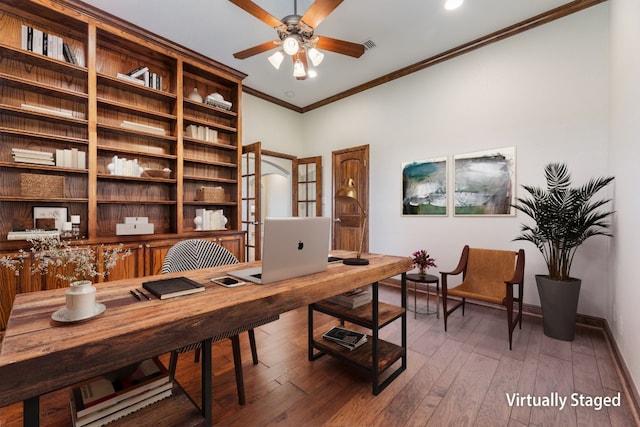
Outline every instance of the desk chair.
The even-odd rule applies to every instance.
[[[238,259],[227,249],[213,242],[200,239],[187,239],[172,246],[165,257],[162,268],[163,274],[239,263]],[[271,317],[219,335],[212,338],[212,343],[226,338],[230,338],[232,345],[239,404],[243,406],[245,402],[239,334],[244,331],[248,332],[253,361],[253,365],[258,364],[257,350],[256,346],[254,328],[272,321],[277,320],[279,316]],[[175,374],[179,354],[195,350],[195,362],[199,361],[201,344],[198,342],[172,351],[170,359],[169,370],[172,380]]]

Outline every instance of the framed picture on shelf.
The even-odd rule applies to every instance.
[[[33,206],[33,212],[34,228],[50,229],[54,228],[58,230],[62,230],[63,223],[68,221],[67,211],[67,207],[37,207]],[[51,223],[52,219],[54,223]],[[53,224],[53,227],[50,225]]]
[[[409,162],[402,164],[402,215],[414,215],[447,216],[447,157],[441,157],[432,159]]]
[[[480,215],[499,216],[515,216],[515,209],[511,207],[515,200],[516,187],[515,176],[515,146],[459,155],[454,155],[454,216],[476,216]]]

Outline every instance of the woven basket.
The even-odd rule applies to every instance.
[[[223,187],[200,187],[196,192],[196,196],[195,200],[198,201],[219,203],[225,201],[225,195]]]
[[[46,198],[64,198],[64,189],[65,185],[64,176],[23,173],[20,175],[21,183],[21,196],[35,198],[39,197]]]

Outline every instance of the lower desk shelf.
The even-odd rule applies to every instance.
[[[174,426],[189,427],[204,426],[206,423],[201,411],[177,382],[174,382],[172,395],[126,416],[120,419],[108,424],[108,426],[130,426],[134,425],[137,427],[167,427]]]
[[[181,426],[188,427],[205,426],[205,420],[200,410],[185,392],[180,385],[174,382],[171,396],[159,401],[108,424],[109,427],[116,426],[167,427]],[[71,415],[69,409],[69,389],[62,389],[42,396],[41,403],[40,417],[46,420],[41,425],[62,426],[72,426]]]
[[[372,336],[367,335],[367,342],[363,344],[354,350],[350,350],[338,344],[322,338],[321,333],[314,337],[314,348],[322,352],[330,355],[353,365],[366,371],[371,371],[374,369],[373,360],[373,341]],[[378,340],[378,351],[380,356],[378,362],[378,374],[381,374],[404,356],[405,352],[402,347],[383,340]]]
[[[377,395],[401,373],[406,370],[407,362],[406,315],[406,296],[402,297],[401,306],[378,302],[378,283],[372,285],[372,302],[352,309],[325,300],[309,305],[308,312],[308,354],[309,360],[314,360],[325,354],[330,355],[368,373],[371,377],[373,394]],[[324,313],[338,319],[342,324],[346,321],[371,330],[372,334],[367,336],[367,342],[354,350],[350,350],[328,340],[322,338],[322,332],[314,331],[314,312]],[[401,320],[401,345],[397,345],[378,338],[378,330],[397,320]],[[403,280],[404,289],[407,281]]]

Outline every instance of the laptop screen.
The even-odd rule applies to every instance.
[[[256,283],[268,283],[327,270],[327,255],[329,251],[330,221],[329,217],[270,217],[265,219],[264,226],[263,258],[261,272],[254,269],[232,271],[228,274]]]

